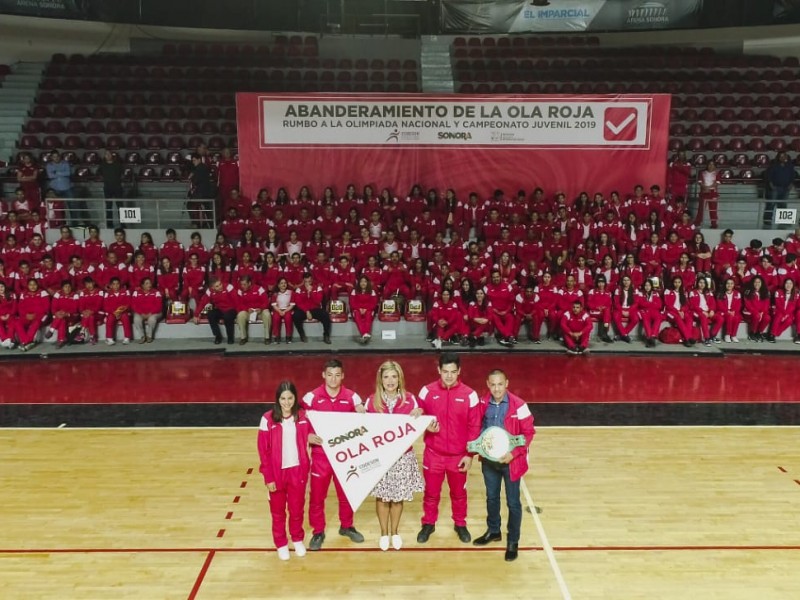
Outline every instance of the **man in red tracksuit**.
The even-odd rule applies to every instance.
[[[84,288],[79,294],[79,299],[78,308],[81,321],[80,322],[83,329],[84,340],[93,345],[97,343],[97,335],[98,325],[102,319],[102,310],[105,294],[96,285],[93,279],[89,278],[84,280]]]
[[[583,354],[588,348],[590,334],[593,328],[593,324],[591,319],[580,301],[574,301],[571,311],[565,312],[561,318],[561,329],[567,349],[568,353],[573,354]]]
[[[62,285],[61,290],[53,295],[51,302],[51,313],[53,318],[45,334],[45,338],[50,338],[55,332],[57,336],[56,348],[60,349],[66,344],[68,328],[77,323],[79,316],[78,308],[79,302],[79,294],[73,291],[72,282],[66,281]]]
[[[341,361],[333,359],[326,362],[322,374],[324,384],[305,394],[301,402],[303,409],[326,412],[365,412],[362,400],[357,393],[343,386],[344,373]],[[322,448],[322,439],[315,434],[309,437],[309,441],[312,445],[311,458],[311,478],[308,516],[312,534],[309,549],[313,551],[320,550],[325,539],[325,502],[333,474],[332,467]],[[347,537],[353,542],[360,543],[364,541],[363,535],[354,528],[353,521],[353,511],[338,480],[334,478],[334,485],[339,503],[340,535]]]
[[[112,277],[109,284],[109,291],[104,295],[103,306],[103,311],[106,315],[106,343],[111,346],[115,343],[114,339],[115,335],[116,323],[120,322],[123,328],[123,344],[129,344],[132,334],[130,314],[130,306],[131,300],[129,291],[121,289],[120,280],[116,277]]]
[[[517,558],[522,518],[522,508],[520,500],[520,481],[528,469],[528,448],[535,434],[534,419],[525,401],[508,391],[508,379],[504,371],[494,368],[487,377],[488,394],[481,399],[482,413],[482,431],[490,427],[501,427],[512,436],[523,435],[526,443],[511,450],[496,461],[480,458],[487,498],[487,530],[483,535],[475,539],[473,545],[484,546],[491,542],[502,540],[500,506],[500,493],[501,483],[505,486],[508,509],[507,540],[505,560],[510,562]]]
[[[197,307],[193,320],[195,324],[199,324],[199,318],[208,304],[213,307],[208,313],[208,322],[214,336],[214,344],[219,344],[223,341],[219,326],[219,320],[223,321],[226,333],[227,341],[229,345],[234,343],[234,328],[237,311],[236,296],[234,288],[231,284],[226,285],[220,280],[214,280],[201,299]]]
[[[313,280],[310,273],[306,273],[303,278],[303,282],[295,291],[293,298],[295,305],[292,317],[295,328],[299,334],[302,342],[308,342],[304,330],[304,321],[314,319],[320,321],[323,327],[323,340],[325,344],[331,344],[331,321],[330,316],[324,305],[324,292],[322,287]]]
[[[446,476],[449,487],[454,527],[460,541],[468,544],[472,539],[466,526],[467,508],[467,473],[472,463],[472,456],[466,450],[467,443],[480,435],[482,410],[477,393],[459,380],[460,362],[458,355],[451,353],[440,354],[438,370],[440,378],[422,388],[418,395],[419,403],[425,414],[435,418],[424,435],[425,447],[423,459],[423,472],[425,483],[423,506],[422,526],[417,538],[417,543],[426,543],[437,523],[442,485]]]
[[[516,320],[513,310],[516,296],[516,292],[510,284],[502,282],[500,271],[493,271],[491,275],[491,283],[486,286],[486,294],[491,306],[492,323],[495,329],[495,333],[498,343],[504,346],[510,346],[516,343]]]
[[[134,330],[139,338],[139,344],[153,342],[156,328],[163,315],[163,297],[160,291],[154,288],[152,279],[147,277],[142,280],[141,289],[134,291],[131,298],[131,305],[133,316],[133,324]]]

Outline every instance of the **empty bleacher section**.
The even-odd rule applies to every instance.
[[[135,175],[145,195],[185,194],[185,184],[155,186],[151,184],[176,182],[186,175],[186,155],[201,144],[206,144],[214,157],[225,147],[237,149],[235,95],[237,91],[290,92],[418,92],[419,77],[417,60],[406,58],[329,58],[322,55],[316,36],[274,35],[269,44],[257,45],[243,44],[159,43],[158,52],[137,54],[54,55],[45,72],[35,102],[17,145],[17,150],[30,152],[43,164],[52,149],[63,151],[75,168],[75,180],[92,196],[100,196],[95,169],[106,149],[118,154],[126,164],[127,176]]]
[[[795,56],[781,59],[772,56],[719,54],[710,48],[653,46],[604,48],[596,37],[568,36],[455,38],[452,47],[456,90],[461,93],[610,94],[665,93],[672,94],[672,110],[670,147],[671,151],[686,150],[694,166],[702,166],[713,159],[721,169],[722,179],[747,181],[756,178],[778,151],[785,150],[800,152],[800,80],[800,64]]]

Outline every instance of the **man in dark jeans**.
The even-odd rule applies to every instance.
[[[212,228],[210,209],[211,204],[216,194],[211,178],[210,166],[204,161],[204,157],[199,154],[192,154],[192,167],[190,175],[190,185],[189,200],[187,207],[192,224],[192,228]]]
[[[120,161],[116,159],[112,152],[106,150],[103,161],[98,168],[98,174],[102,177],[104,197],[108,200],[105,202],[106,210],[106,224],[108,228],[113,228],[115,219],[114,212],[114,203],[108,199],[117,199],[117,208],[124,206],[120,200],[124,195],[122,183],[123,173],[123,165]]]
[[[775,160],[769,167],[765,173],[766,197],[769,200],[777,200],[781,202],[766,202],[765,209],[763,215],[763,224],[765,228],[771,228],[773,224],[775,210],[786,207],[785,199],[786,201],[796,176],[795,169],[786,152],[780,152]]]
[[[324,335],[323,340],[325,344],[331,344],[331,323],[330,316],[323,306],[324,294],[322,287],[314,283],[311,273],[305,273],[302,284],[295,292],[293,298],[296,304],[292,316],[293,322],[302,342],[306,342],[307,338],[304,331],[304,321],[312,319],[322,322]]]
[[[512,436],[523,435],[526,441],[525,445],[514,448],[496,462],[481,457],[482,470],[487,496],[487,531],[473,541],[474,545],[483,546],[491,542],[502,540],[500,506],[500,495],[501,483],[505,486],[507,504],[509,513],[507,529],[507,547],[504,560],[511,561],[517,559],[522,517],[522,510],[520,498],[520,485],[521,479],[528,469],[528,448],[535,434],[533,417],[525,401],[508,392],[508,380],[506,375],[500,368],[490,371],[487,379],[488,395],[480,401],[485,410],[482,420],[481,431],[494,426],[504,429]]]

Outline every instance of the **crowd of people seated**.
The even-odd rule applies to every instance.
[[[357,326],[361,343],[369,343],[374,318],[386,310],[406,315],[413,304],[427,321],[428,338],[437,349],[447,342],[479,347],[493,336],[503,347],[516,345],[524,326],[527,339],[539,344],[542,334],[562,340],[570,352],[584,353],[596,325],[600,340],[631,342],[631,335],[641,323],[645,345],[652,348],[658,339],[689,345],[725,341],[735,343],[740,322],[745,319],[752,341],[772,341],[800,320],[797,303],[799,231],[764,248],[755,240],[740,250],[727,229],[713,249],[696,226],[682,196],[637,186],[631,193],[582,193],[575,199],[538,189],[508,197],[499,189],[484,200],[475,192],[462,201],[452,188],[443,193],[416,186],[400,199],[384,188],[378,195],[369,185],[359,191],[351,184],[341,197],[328,187],[318,199],[304,185],[295,196],[280,188],[273,199],[264,189],[251,201],[232,188],[223,200],[226,215],[208,248],[197,231],[185,247],[170,229],[159,248],[145,232],[134,249],[123,228],[114,231],[115,240],[107,245],[92,226],[86,240],[79,243],[65,225],[58,241],[49,246],[33,212],[25,223],[11,210],[0,225],[0,340],[4,346],[29,350],[41,329],[46,337],[56,335],[57,343],[96,342],[98,325],[105,323],[107,343],[113,344],[116,325],[122,325],[124,344],[135,335],[142,344],[152,340],[159,319],[208,321],[216,342],[233,342],[238,321],[241,343],[247,343],[249,323],[263,323],[265,343],[293,342],[295,328],[303,342],[306,321],[322,322],[325,343],[331,343],[331,314],[349,313]]]

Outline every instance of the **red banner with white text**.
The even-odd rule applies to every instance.
[[[562,190],[571,199],[583,191],[607,195],[615,189],[624,195],[637,184],[664,186],[670,109],[670,95],[628,95],[600,96],[368,94],[273,94],[241,93],[236,95],[241,186],[245,195],[254,198],[260,188],[267,188],[273,198],[278,187],[286,187],[292,197],[305,184],[317,198],[328,185],[339,195],[352,182],[359,189],[370,184],[377,192],[386,186],[397,196],[405,196],[414,184],[439,190],[454,188],[461,199],[474,191],[485,197],[498,187],[510,195],[540,187],[549,195]]]

